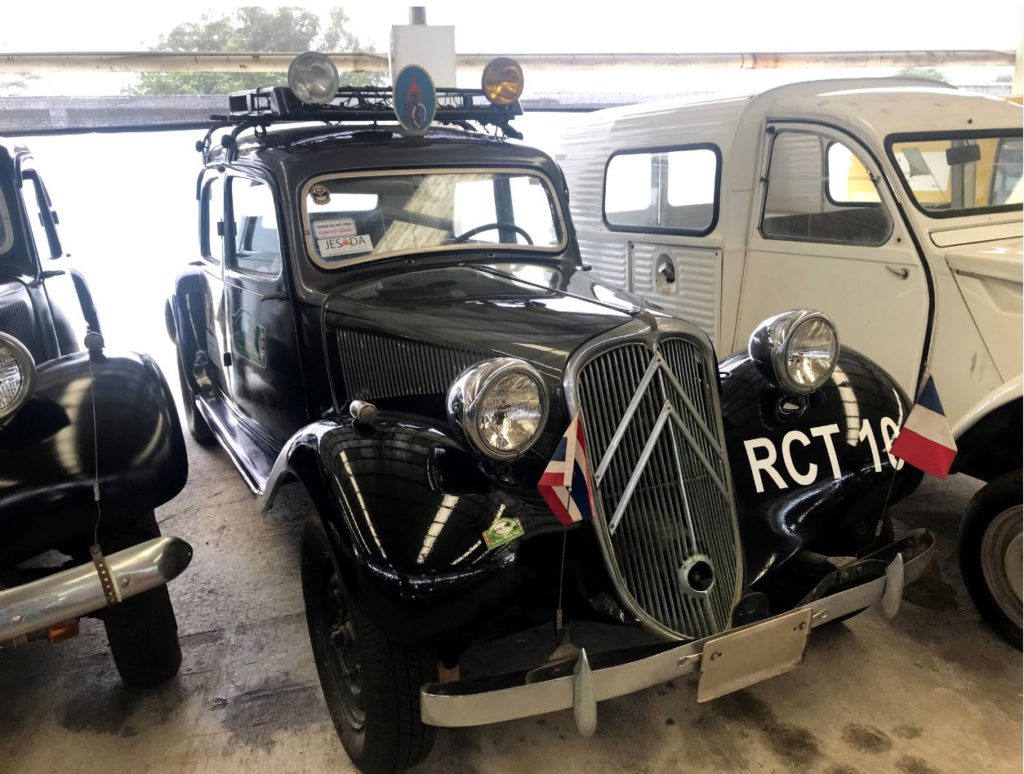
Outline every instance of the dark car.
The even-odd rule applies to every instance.
[[[177,674],[181,659],[175,617],[165,583],[181,574],[191,560],[191,548],[179,538],[161,536],[153,509],[175,496],[186,483],[187,467],[184,440],[169,388],[153,360],[143,355],[105,353],[97,312],[84,277],[68,266],[57,233],[57,215],[28,149],[0,140],[0,481],[0,650],[38,639],[58,642],[77,634],[81,616],[102,618],[118,672],[127,685],[154,685]]]
[[[894,542],[884,510],[920,481],[908,467],[896,472],[881,427],[905,418],[909,400],[887,374],[853,350],[841,349],[830,320],[811,310],[792,310],[764,322],[746,351],[719,362],[703,330],[601,283],[580,261],[561,170],[544,152],[506,140],[519,103],[487,105],[479,92],[439,89],[435,123],[420,137],[398,126],[400,96],[381,88],[331,90],[326,104],[301,104],[290,89],[279,87],[231,96],[232,112],[207,133],[198,183],[201,256],[178,280],[167,310],[192,431],[199,441],[219,440],[265,509],[285,482],[298,482],[316,506],[303,534],[301,567],[309,631],[325,698],[346,751],[363,771],[409,767],[429,753],[436,726],[474,726],[573,707],[582,733],[594,730],[597,702],[701,670],[698,700],[707,700],[787,670],[800,662],[810,629],[879,603],[894,615],[905,583],[918,578],[930,558],[934,539],[923,529]],[[505,659],[463,675],[464,656],[482,643],[543,624],[555,624],[548,650],[520,670]],[[633,635],[629,648],[596,651],[569,626]]]

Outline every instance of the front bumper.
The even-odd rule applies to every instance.
[[[625,695],[677,678],[701,668],[706,645],[721,640],[722,634],[637,656],[636,651],[599,654],[600,662],[581,651],[570,673],[538,681],[526,672],[448,683],[431,683],[421,687],[421,718],[425,724],[444,727],[461,727],[495,723],[573,708],[580,731],[588,735],[596,725],[596,702]],[[779,628],[777,624],[809,619],[810,628],[865,609],[879,602],[888,618],[897,612],[904,584],[915,581],[924,574],[934,555],[934,536],[923,528],[849,567],[838,570],[820,582],[811,596],[822,594],[779,616],[728,632],[728,637],[758,627]],[[778,674],[800,662],[802,649],[796,659],[782,669],[755,663],[748,673],[733,680],[731,691]],[[871,575],[859,585],[847,586]],[[829,594],[834,587],[847,588]]]
[[[23,642],[31,634],[78,618],[106,607],[112,593],[123,600],[165,584],[180,575],[192,560],[192,547],[180,538],[165,536],[149,540],[105,557],[105,563],[111,579],[105,592],[96,563],[86,563],[12,588],[0,590],[0,645]]]

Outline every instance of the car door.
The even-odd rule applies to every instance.
[[[253,432],[279,447],[293,432],[306,423],[305,393],[297,344],[294,312],[288,291],[285,258],[274,191],[267,182],[240,175],[230,175],[228,179],[228,206],[230,214],[225,231],[228,251],[224,274],[230,353],[229,380],[232,401]]]
[[[749,237],[734,348],[743,348],[758,322],[783,310],[802,307],[822,310],[836,322],[842,344],[862,352],[880,364],[910,395],[915,393],[930,311],[928,279],[916,249],[873,160],[858,143],[842,133],[821,126],[795,123],[769,125],[762,166],[759,206],[755,207]]]

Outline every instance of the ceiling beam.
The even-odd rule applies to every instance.
[[[702,68],[706,69],[855,68],[880,67],[1015,66],[1016,51],[980,50],[951,51],[906,50],[902,51],[698,53],[638,53],[522,54],[513,56],[528,70],[590,70],[632,68]],[[53,52],[0,54],[0,73],[75,72],[113,73],[192,73],[285,72],[296,53],[187,53],[155,52],[97,52],[79,53]],[[388,72],[388,58],[384,53],[330,53],[340,71]],[[457,61],[459,70],[481,71],[494,54],[458,54]]]

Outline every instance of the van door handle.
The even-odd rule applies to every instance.
[[[890,265],[886,265],[886,269],[891,273],[898,277],[899,279],[904,280],[908,279],[909,275],[909,268]]]

